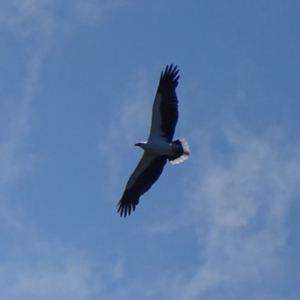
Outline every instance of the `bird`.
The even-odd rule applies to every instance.
[[[120,217],[130,215],[135,209],[139,202],[140,197],[147,192],[158,179],[162,173],[167,161],[173,164],[177,164],[186,160],[191,154],[189,148],[188,142],[183,138],[173,141],[176,126],[178,119],[178,101],[176,93],[176,89],[180,75],[178,75],[179,69],[172,64],[166,66],[165,70],[161,72],[159,82],[152,109],[152,118],[149,136],[147,142],[139,142],[134,145],[144,149],[142,157],[129,179],[127,183],[123,194],[117,205],[117,212],[120,213]]]

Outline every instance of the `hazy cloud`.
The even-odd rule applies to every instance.
[[[52,6],[55,1],[49,0],[2,0],[0,6],[0,23],[10,30],[14,33],[23,37],[27,37],[33,34],[40,33],[40,32],[47,33],[51,33],[54,26],[54,22],[53,18],[49,12]]]
[[[58,28],[65,30],[78,24],[77,17],[66,13],[70,10],[74,12],[79,7],[86,19],[90,18],[89,12],[95,14],[104,2],[73,0],[75,1],[37,0],[5,0],[0,2],[0,29],[6,33],[9,41],[19,38],[22,44],[25,55],[20,69],[25,70],[24,77],[17,78],[18,82],[13,83],[18,87],[12,93],[3,95],[4,103],[1,107],[1,114],[3,118],[1,124],[0,149],[0,194],[1,212],[0,233],[5,239],[5,245],[1,251],[0,274],[0,283],[1,297],[8,300],[25,299],[71,299],[85,300],[96,299],[110,283],[122,277],[122,265],[121,261],[101,263],[96,263],[91,260],[87,259],[85,255],[61,242],[45,241],[40,237],[34,224],[32,224],[23,210],[15,203],[10,203],[8,188],[16,184],[17,180],[33,168],[33,163],[36,158],[33,153],[26,150],[31,127],[30,120],[32,112],[32,102],[37,99],[38,93],[40,87],[39,83],[41,71],[51,44],[52,39]],[[67,18],[53,12],[61,6],[64,6]],[[7,49],[15,48],[15,43],[7,44]],[[13,51],[9,50],[10,59],[14,60]],[[106,3],[105,7],[114,8]]]
[[[0,285],[2,297],[8,300],[55,299],[65,299],[86,300],[99,299],[109,286],[120,279],[122,266],[121,262],[102,263],[100,262],[96,263],[87,258],[84,254],[71,248],[52,242],[48,242],[44,243],[27,234],[24,244],[20,243],[11,249],[11,253],[9,258],[6,262],[2,262],[0,266]]]
[[[15,179],[21,175],[23,171],[30,168],[30,161],[35,157],[31,156],[24,157],[22,150],[25,140],[29,133],[30,127],[29,123],[30,113],[30,107],[38,88],[38,79],[43,58],[43,52],[34,53],[27,64],[26,77],[20,85],[20,94],[15,95],[8,97],[5,111],[1,113],[6,116],[6,123],[2,129],[2,138],[0,141],[0,161],[1,165],[0,176],[0,183],[8,182]]]
[[[58,33],[62,31],[67,33],[72,28],[84,24],[93,24],[106,16],[111,10],[119,8],[126,4],[129,1],[123,0],[118,0],[108,1],[104,0],[100,1],[90,0],[68,0],[64,1],[54,0],[3,0],[0,4],[0,24],[18,36],[25,38],[31,37],[37,35],[42,38],[49,37],[55,32]],[[59,15],[56,11],[60,11]]]
[[[201,156],[198,186],[192,196],[192,212],[198,237],[199,249],[199,262],[194,276],[184,283],[178,296],[174,295],[174,299],[230,299],[234,298],[257,299],[251,287],[255,284],[258,295],[258,290],[265,294],[267,299],[274,299],[275,294],[271,291],[279,282],[280,276],[288,271],[285,268],[282,254],[286,248],[287,227],[286,222],[291,205],[300,194],[299,182],[300,178],[300,160],[299,145],[285,140],[284,131],[275,129],[256,137],[245,130],[228,129],[224,132],[231,154],[219,160]],[[219,151],[206,145],[199,148],[208,147],[214,153]]]

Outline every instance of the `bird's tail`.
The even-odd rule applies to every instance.
[[[172,143],[178,146],[179,146],[177,151],[177,149],[174,151],[178,153],[176,156],[169,158],[170,163],[173,164],[178,164],[188,159],[189,155],[191,154],[189,148],[188,142],[183,138],[180,139],[175,141]]]

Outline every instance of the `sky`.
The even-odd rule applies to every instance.
[[[230,300],[234,299],[299,300],[300,237],[300,112],[300,2],[295,0],[211,1],[158,0],[154,1],[120,0],[0,0],[0,13],[0,287],[1,299],[10,300],[136,300]],[[116,207],[130,175],[140,158],[143,150],[133,146],[136,142],[147,139],[150,125],[151,109],[161,70],[171,63],[179,66],[181,76],[177,90],[180,116],[174,138],[187,138],[192,155],[186,162],[175,166],[168,164],[159,180],[142,198],[134,213],[124,219],[117,214]]]

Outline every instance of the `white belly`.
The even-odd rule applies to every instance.
[[[145,151],[146,150],[153,153],[157,155],[170,155],[173,153],[172,148],[170,144],[163,140],[149,140],[147,143],[146,147]]]

